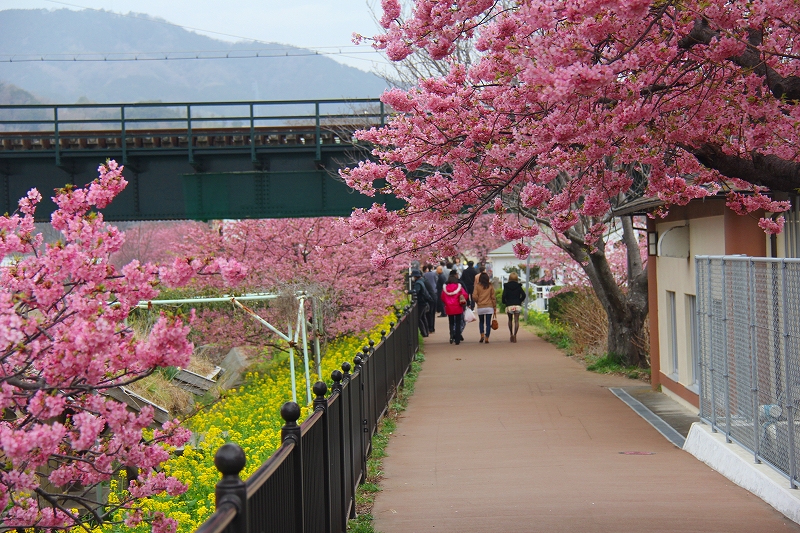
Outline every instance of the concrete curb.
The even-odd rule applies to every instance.
[[[700,423],[693,423],[683,449],[736,484],[757,496],[794,522],[800,524],[800,490],[789,488],[787,479],[767,465],[754,463],[753,455],[735,443],[727,444],[722,433],[713,433],[708,425]]]

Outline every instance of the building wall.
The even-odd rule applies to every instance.
[[[651,223],[650,230],[655,229],[661,236],[671,227],[689,225],[689,253],[687,258],[663,257],[652,258],[656,267],[650,277],[651,286],[649,292],[651,307],[656,312],[651,318],[651,357],[654,386],[661,385],[664,392],[695,406],[699,405],[693,356],[695,350],[689,297],[696,296],[695,277],[695,255],[728,255],[741,254],[756,257],[765,257],[770,248],[768,236],[757,225],[759,216],[739,216],[724,207],[724,202],[711,200],[692,204],[672,211],[666,219]],[[670,299],[669,292],[674,293],[674,336]]]
[[[689,301],[689,296],[696,296],[694,255],[720,255],[726,253],[726,245],[723,236],[725,232],[725,215],[716,215],[707,217],[682,220],[668,221],[655,224],[659,235],[664,234],[670,227],[689,225],[689,256],[685,258],[657,257],[656,279],[658,339],[658,374],[655,380],[661,387],[694,405],[699,406],[698,392],[692,354],[694,349],[691,327],[692,319]],[[672,314],[670,307],[669,291],[674,293],[674,337],[673,330]]]

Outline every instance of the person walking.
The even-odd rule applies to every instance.
[[[434,304],[430,308],[428,315],[428,319],[429,333],[435,333],[435,321],[439,304],[439,293],[437,290],[437,275],[432,264],[427,264],[423,269],[423,276],[430,294],[435,300]]]
[[[477,270],[474,267],[474,261],[467,261],[467,267],[462,271],[461,279],[465,286],[467,291],[470,295],[470,300],[469,304],[471,309],[475,309],[475,302],[472,296],[475,286],[475,280],[478,274]]]
[[[452,271],[442,291],[442,300],[444,305],[444,309],[449,321],[450,339],[450,343],[458,345],[463,340],[462,331],[463,312],[467,302],[468,295],[466,291],[459,281],[458,276],[456,271]]]
[[[439,317],[445,317],[447,316],[444,309],[444,305],[442,299],[442,293],[444,286],[447,282],[448,277],[444,273],[443,268],[441,265],[436,268],[437,279],[437,283],[436,287],[437,293]]]
[[[508,316],[508,324],[510,335],[510,341],[516,344],[516,337],[519,327],[519,318],[522,308],[522,304],[526,297],[523,286],[519,283],[516,271],[509,274],[509,281],[504,284],[503,288],[502,301],[506,306],[506,312]]]
[[[496,314],[496,297],[494,288],[491,284],[488,276],[485,272],[480,274],[472,292],[472,298],[474,303],[477,308],[476,312],[479,324],[480,338],[480,343],[489,343],[491,328],[492,317]]]
[[[434,305],[435,301],[428,291],[426,283],[421,272],[415,269],[411,273],[411,277],[413,281],[412,287],[412,291],[416,296],[420,311],[419,314],[419,327],[420,333],[423,337],[427,337],[429,333],[428,320],[428,315],[430,307]]]

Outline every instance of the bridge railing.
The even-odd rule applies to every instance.
[[[50,105],[46,104],[16,105],[0,105],[0,152],[18,152],[41,151],[52,152],[58,162],[64,152],[95,152],[122,151],[123,162],[130,151],[171,149],[188,151],[191,162],[195,151],[236,146],[250,147],[254,160],[257,148],[290,144],[316,146],[318,157],[323,144],[348,142],[352,130],[385,124],[386,108],[379,99],[324,99],[318,100],[256,101],[183,103],[134,103]]]
[[[224,444],[215,454],[215,463],[223,477],[216,487],[216,511],[195,533],[251,533],[267,531],[290,533],[345,533],[348,519],[355,516],[355,494],[357,487],[366,477],[366,461],[371,449],[372,436],[418,350],[418,306],[406,307],[405,313],[377,345],[365,346],[352,365],[346,362],[332,373],[333,385],[331,394],[326,399],[327,385],[318,381],[314,386],[314,413],[299,426],[300,407],[292,401],[283,405],[281,414],[286,423],[282,429],[282,446],[245,482],[238,477],[246,462],[244,451],[234,443]]]

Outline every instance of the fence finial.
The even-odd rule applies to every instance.
[[[357,355],[354,359],[354,365],[356,370],[360,372],[363,362],[363,360],[361,356]]]
[[[345,384],[349,382],[350,380],[350,371],[352,367],[349,362],[346,361],[342,363],[341,367],[343,371],[343,378],[342,383]]]
[[[282,428],[282,441],[296,433],[297,433],[299,438],[299,427],[297,423],[301,413],[300,406],[296,403],[291,401],[286,403],[281,407],[280,414],[286,423]]]
[[[237,511],[237,515],[233,523],[236,531],[246,533],[249,529],[247,506],[247,496],[246,485],[239,475],[246,464],[246,455],[242,448],[236,443],[226,443],[219,448],[214,457],[214,464],[222,474],[221,480],[215,486],[215,505],[218,510],[223,503],[232,503]]]
[[[334,382],[332,388],[333,391],[337,392],[341,392],[342,388],[341,382],[343,378],[342,372],[338,369],[331,372],[331,377]]]
[[[328,389],[326,383],[322,381],[317,381],[313,387],[313,391],[317,397],[313,401],[315,411],[321,410],[325,410],[327,405],[327,401],[325,395]]]

